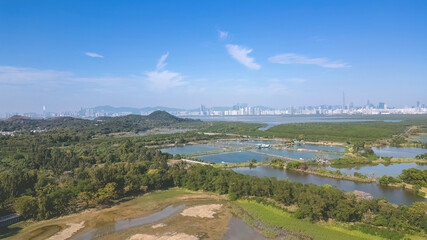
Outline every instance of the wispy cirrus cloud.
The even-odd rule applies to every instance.
[[[77,77],[74,73],[70,72],[59,71],[53,70],[44,70],[33,68],[26,68],[10,66],[0,66],[0,83],[11,84],[34,84],[36,85],[61,84],[73,82],[83,82],[98,83],[103,85],[117,83],[125,80],[124,78],[118,77]]]
[[[90,57],[97,58],[104,58],[104,56],[97,53],[89,52],[85,52],[85,56],[86,55]]]
[[[223,31],[219,30],[218,29],[219,37],[221,40],[224,40],[228,38],[228,32]]]
[[[69,72],[64,72],[52,70],[42,70],[31,68],[26,68],[10,66],[0,66],[0,83],[18,84],[29,83],[36,83],[41,82],[54,81],[68,79],[72,78],[73,74]]]
[[[156,70],[154,71],[150,71],[145,73],[146,77],[146,80],[149,81],[151,88],[155,90],[162,91],[170,88],[182,86],[189,84],[187,83],[189,82],[183,81],[183,77],[180,73],[168,71],[163,69],[167,65],[166,60],[169,55],[169,53],[165,53],[167,54],[162,55],[158,62],[156,66]]]
[[[257,70],[261,68],[261,66],[255,62],[254,58],[248,56],[248,54],[252,52],[254,50],[252,49],[247,49],[238,45],[227,44],[226,47],[228,52],[231,56],[233,58],[242,64],[251,69]]]
[[[332,61],[327,58],[312,58],[301,55],[300,55],[293,53],[288,53],[284,54],[280,54],[275,56],[270,57],[268,60],[273,63],[284,64],[302,64],[315,65],[326,68],[346,68],[350,67],[347,63],[339,61]]]

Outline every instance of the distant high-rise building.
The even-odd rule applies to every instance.
[[[417,101],[417,108],[421,107],[420,106],[420,101]]]
[[[385,103],[383,102],[379,102],[378,107],[378,109],[385,109]]]
[[[345,109],[345,94],[343,91],[343,98],[342,109]]]
[[[203,105],[201,105],[200,108],[200,115],[205,115],[206,113],[206,107]]]

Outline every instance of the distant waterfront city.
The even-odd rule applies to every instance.
[[[360,106],[354,106],[352,103],[339,105],[326,105],[290,107],[278,109],[262,106],[248,106],[248,104],[237,104],[231,107],[207,107],[201,104],[199,108],[191,109],[185,109],[162,107],[147,107],[141,108],[123,107],[101,106],[90,108],[82,108],[78,111],[56,112],[47,111],[44,105],[41,112],[17,113],[19,112],[9,113],[0,113],[0,119],[6,119],[16,115],[39,119],[41,118],[64,117],[72,117],[89,119],[93,119],[99,117],[110,117],[123,116],[131,114],[142,115],[147,115],[157,110],[162,110],[179,117],[201,117],[210,116],[214,117],[229,116],[267,116],[290,115],[376,115],[399,114],[427,114],[427,105],[419,102],[412,106],[398,107],[389,106],[382,101],[377,104],[373,104],[368,100],[366,105]]]

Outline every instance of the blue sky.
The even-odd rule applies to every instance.
[[[43,104],[50,111],[76,110],[80,108],[102,105],[141,107],[148,106],[162,106],[186,108],[195,108],[202,104],[209,106],[223,106],[244,103],[282,108],[292,106],[328,104],[341,104],[343,91],[348,101],[360,106],[368,100],[375,103],[382,101],[395,106],[413,106],[417,100],[427,104],[427,1],[232,1],[40,1],[0,0],[0,112],[41,112]]]

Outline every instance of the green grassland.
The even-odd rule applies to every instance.
[[[367,239],[388,239],[390,236],[395,235],[400,238],[399,234],[389,231],[385,234],[386,238],[376,235],[368,234],[344,224],[332,223],[315,223],[302,219],[295,218],[292,214],[273,206],[257,202],[253,200],[238,200],[236,203],[251,217],[260,221],[265,224],[274,228],[281,228],[288,232],[297,236],[323,240],[333,240],[335,239],[340,240],[344,239],[348,240]],[[268,229],[262,233],[270,237],[276,236]],[[248,216],[240,216],[249,224],[253,224]],[[406,235],[407,239],[420,239],[421,236],[412,236]]]
[[[320,141],[343,142],[367,141],[372,142],[381,139],[391,138],[395,135],[403,133],[407,127],[406,124],[390,122],[345,122],[341,123],[305,123],[285,124],[273,127],[264,132],[268,136],[283,138],[302,138],[308,141]]]
[[[408,137],[407,135],[413,132],[415,133],[424,132],[427,127],[427,118],[425,115],[417,116],[391,115],[389,116],[364,116],[346,117],[346,119],[357,120],[368,120],[370,121],[352,122],[321,122],[299,123],[293,123],[283,124],[272,127],[265,131],[260,130],[266,124],[234,122],[213,122],[203,126],[200,130],[205,132],[226,133],[232,133],[254,137],[277,138],[295,139],[299,138],[308,141],[324,141],[350,143],[358,142],[362,141],[367,142],[376,142],[380,140],[396,138],[396,142],[398,136]],[[400,120],[395,122],[387,122],[383,120]],[[393,140],[389,143],[393,144]]]

